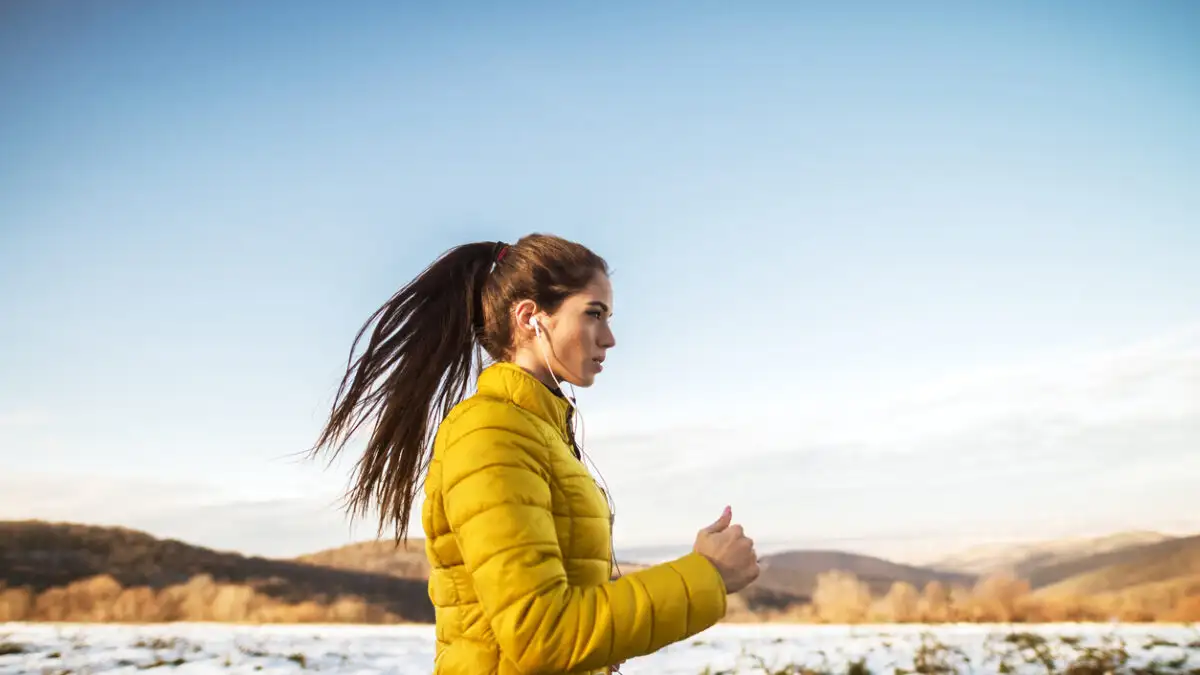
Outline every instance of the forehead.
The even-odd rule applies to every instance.
[[[610,310],[613,303],[613,294],[611,282],[608,276],[602,273],[597,273],[589,283],[579,292],[573,295],[569,301],[580,304],[601,303]]]

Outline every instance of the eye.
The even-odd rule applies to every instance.
[[[602,319],[604,314],[599,310],[588,310],[587,314],[597,319]]]

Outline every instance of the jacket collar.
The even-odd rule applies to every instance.
[[[511,403],[535,415],[555,428],[565,439],[569,439],[568,422],[569,403],[562,394],[557,393],[524,369],[512,363],[506,362],[499,362],[485,368],[478,378],[477,390],[479,394]]]

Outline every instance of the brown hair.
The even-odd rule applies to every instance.
[[[607,262],[584,246],[552,235],[532,234],[509,246],[500,241],[464,244],[446,252],[372,314],[354,338],[347,367],[329,417],[311,453],[330,452],[331,458],[342,451],[352,435],[372,417],[376,425],[356,466],[352,484],[346,496],[350,513],[365,516],[373,506],[379,510],[379,533],[391,522],[398,542],[406,537],[411,509],[426,466],[430,432],[463,397],[482,365],[481,347],[494,361],[511,360],[515,346],[512,308],[519,300],[533,300],[540,311],[554,313],[568,296],[582,290],[598,272],[608,274]],[[373,322],[375,326],[363,353],[355,357],[358,344]]]

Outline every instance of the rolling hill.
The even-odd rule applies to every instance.
[[[873,594],[884,595],[895,582],[908,582],[919,589],[932,581],[938,581],[948,586],[956,584],[970,586],[977,578],[973,575],[935,570],[928,568],[900,564],[869,556],[829,550],[804,550],[775,554],[764,557],[766,565],[756,585],[759,589],[792,594],[808,600],[815,588],[818,575],[835,570],[853,573],[860,581],[865,582]]]
[[[898,564],[877,558],[835,551],[793,551],[766,556],[764,570],[759,580],[739,594],[745,609],[750,611],[777,610],[809,602],[819,574],[835,570],[850,571],[867,583],[873,593],[886,593],[894,582],[905,581],[919,588],[936,579],[948,585],[956,583],[971,586],[975,578],[970,575],[945,572]],[[326,565],[343,569],[390,574],[407,578],[428,579],[429,569],[424,557],[423,540],[410,540],[406,546],[398,547],[390,541],[366,541],[299,557],[298,561]],[[626,574],[647,567],[643,564],[620,562],[620,571]]]
[[[1169,540],[1171,536],[1149,531],[1129,531],[1100,537],[1078,538],[1011,544],[991,544],[972,547],[958,553],[925,562],[921,566],[953,572],[980,575],[1006,570],[1014,572],[1017,576],[1026,577],[1036,569],[1063,564],[1097,555]]]
[[[426,582],[429,570],[420,538],[398,545],[389,540],[361,542],[285,560],[249,556],[210,549],[125,528],[34,521],[0,522],[0,620],[161,621],[191,620],[269,622],[339,621],[368,623],[427,622],[433,618]],[[1192,616],[1200,612],[1200,535],[1122,547],[1095,554],[1033,557],[1026,560],[1028,587],[980,584],[976,575],[897,563],[874,557],[830,550],[800,550],[767,555],[760,580],[731,598],[728,621],[811,620],[811,601],[821,575],[836,571],[850,574],[869,591],[874,612],[896,582],[907,582],[919,592],[933,580],[942,584],[948,615],[966,621],[1004,598],[1021,594],[1055,612],[1028,615],[1102,618],[1117,615],[1135,620]],[[622,561],[621,571],[627,574],[646,566]],[[1094,605],[1087,612],[1077,611],[1081,598]]]
[[[427,560],[424,547],[424,540],[414,538],[398,544],[390,540],[365,541],[300,556],[294,559],[299,562],[338,569],[389,575],[396,577],[426,581],[430,573],[430,566]]]
[[[425,582],[387,575],[330,568],[296,561],[277,560],[217,551],[124,528],[32,521],[0,522],[0,583],[11,589],[24,588],[34,595],[104,576],[112,579],[120,587],[112,593],[139,587],[153,592],[188,586],[239,587],[282,605],[297,606],[307,603],[330,605],[342,598],[357,597],[366,607],[394,615],[403,621],[432,621],[432,609]],[[206,579],[202,585],[194,583],[197,578]],[[245,591],[238,594],[248,604]]]
[[[1156,584],[1186,582],[1200,577],[1200,536],[1192,536],[1124,549],[1035,570],[1033,576],[1039,582],[1034,585],[1044,594],[1073,593],[1079,595],[1094,595],[1127,591]]]
[[[1127,620],[1151,620],[1164,618],[1177,621],[1200,621],[1200,536],[1193,536],[1112,552],[1039,571],[1040,581],[1047,582],[1032,595],[1035,600],[1045,604],[1085,601],[1096,606],[1106,607]]]

